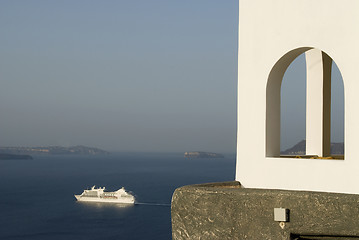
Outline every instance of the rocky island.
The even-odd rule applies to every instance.
[[[286,150],[281,152],[282,155],[305,155],[306,153],[306,140],[302,140],[292,147]],[[331,154],[336,155],[343,155],[344,153],[344,143],[342,142],[338,143],[331,143],[330,150],[331,148]]]
[[[71,155],[69,154],[76,155],[96,155],[109,154],[106,151],[96,148],[81,146],[64,147],[60,146],[50,146],[48,147],[0,147],[0,154],[27,155],[31,154],[32,155],[42,155],[46,154],[51,155],[58,155],[62,154]]]
[[[197,151],[195,152],[185,152],[184,157],[187,158],[224,158],[224,156],[222,154],[206,152],[201,152]]]

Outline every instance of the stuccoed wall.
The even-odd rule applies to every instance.
[[[282,240],[295,239],[359,239],[359,196],[350,194],[296,191],[261,189],[246,189],[241,187],[239,182],[218,183],[186,186],[177,189],[174,193],[172,200],[172,232],[173,240],[190,239],[251,239],[255,240],[264,239]],[[290,209],[289,222],[282,223],[274,221],[274,208],[280,207]]]
[[[359,163],[358,159],[359,113],[358,103],[359,99],[358,63],[359,49],[359,0],[239,0],[239,39],[238,62],[238,104],[237,147],[236,180],[241,182],[245,188],[255,188],[331,192],[359,194]],[[280,89],[282,77],[288,65],[299,55],[311,49],[323,51],[335,61],[342,74],[344,86],[345,124],[344,130],[345,154],[345,159],[341,161],[336,160],[280,158]],[[320,120],[318,116],[307,122],[308,131],[318,130],[317,125],[310,125]],[[305,174],[305,178],[293,176],[293,171]],[[313,132],[314,136],[319,137],[321,133]],[[317,112],[316,108],[312,108],[310,113]],[[309,103],[316,103],[313,98]],[[315,93],[321,92],[314,88]]]

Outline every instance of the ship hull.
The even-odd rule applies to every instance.
[[[134,200],[132,199],[128,199],[124,198],[116,199],[103,198],[89,197],[82,197],[78,195],[75,195],[77,201],[88,202],[97,202],[114,203],[132,204],[134,204]]]

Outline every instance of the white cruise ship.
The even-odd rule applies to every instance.
[[[84,192],[80,195],[74,195],[78,201],[97,202],[119,203],[132,204],[134,204],[135,200],[134,196],[127,192],[126,191],[123,186],[121,189],[120,189],[114,192],[105,192],[105,187],[101,188],[97,188],[96,189],[94,185],[90,190],[84,190]]]

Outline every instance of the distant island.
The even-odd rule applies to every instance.
[[[98,155],[109,154],[106,151],[96,148],[81,146],[64,147],[60,146],[50,146],[48,147],[0,147],[0,156],[1,158],[1,154],[5,154],[4,157],[6,154],[21,155],[55,155],[65,154],[68,155]]]
[[[281,152],[282,155],[305,155],[306,153],[306,140],[303,140],[301,141],[292,147],[286,150]],[[344,153],[344,143],[331,143],[331,154],[336,155],[343,155]]]
[[[0,153],[0,160],[29,160],[33,159],[32,156],[28,155],[11,154],[4,153]]]
[[[184,157],[187,158],[224,158],[224,156],[222,154],[206,152],[201,152],[197,151],[195,152],[185,152]]]

